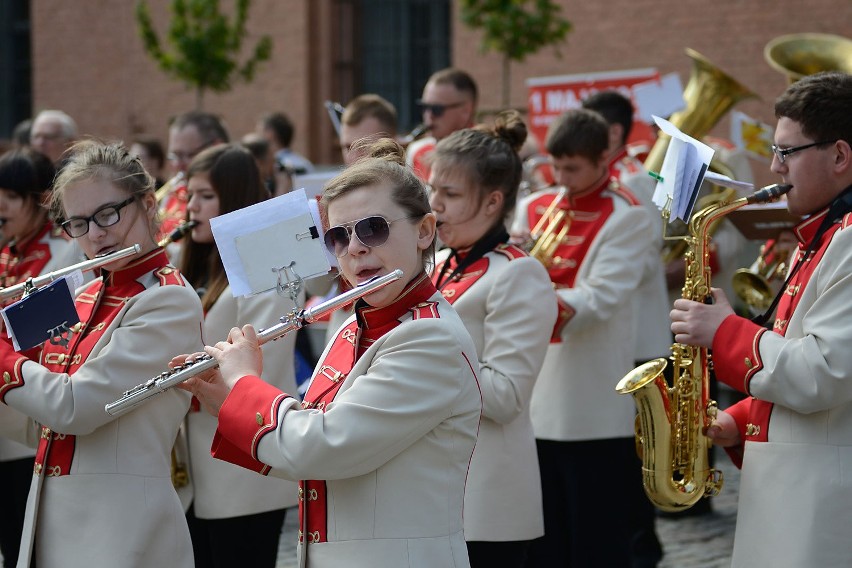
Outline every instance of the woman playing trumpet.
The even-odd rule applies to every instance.
[[[19,566],[29,566],[31,554],[39,566],[193,566],[191,544],[182,508],[170,479],[170,453],[179,425],[189,405],[189,397],[177,391],[164,394],[154,403],[116,420],[102,410],[105,404],[159,370],[174,349],[191,349],[200,343],[201,307],[198,298],[156,244],[157,212],[153,180],[122,145],[85,142],[76,145],[53,190],[52,205],[64,220],[60,225],[89,258],[140,244],[140,254],[109,263],[101,269],[101,276],[80,290],[75,302],[80,321],[67,345],[45,343],[39,363],[13,350],[8,341],[0,341],[0,365],[4,379],[0,392],[0,434],[39,445],[28,503]]]
[[[187,417],[187,431],[193,488],[193,504],[187,515],[192,536],[196,567],[250,565],[254,567],[275,566],[280,535],[286,508],[297,505],[297,488],[294,483],[259,476],[246,470],[212,458],[209,450],[216,428],[216,419],[193,404]],[[200,295],[205,315],[203,333],[205,340],[211,342],[225,339],[231,327],[248,323],[265,329],[279,322],[278,318],[294,309],[293,301],[284,295],[268,294],[236,298],[232,295],[211,229],[210,219],[265,200],[268,196],[254,158],[248,150],[236,145],[220,145],[204,151],[193,159],[187,170],[188,184],[187,214],[190,222],[196,223],[189,237],[183,241],[181,271]],[[294,346],[296,334],[290,334],[275,342],[264,353],[266,365],[261,377],[268,383],[288,392],[295,392]]]
[[[299,552],[310,568],[349,566],[379,568],[468,566],[462,526],[462,507],[465,479],[476,436],[481,407],[475,348],[459,317],[436,290],[426,272],[432,263],[435,238],[435,216],[431,213],[423,183],[404,164],[403,151],[397,143],[385,139],[372,146],[370,154],[327,183],[321,202],[331,227],[325,234],[325,244],[338,257],[342,276],[354,286],[401,268],[404,277],[356,302],[355,315],[344,324],[322,356],[303,402],[258,379],[264,364],[253,327],[233,328],[227,341],[205,349],[219,362],[219,368],[183,383],[219,418],[212,449],[214,456],[260,472],[301,481]],[[175,358],[173,364],[184,363],[186,356]]]

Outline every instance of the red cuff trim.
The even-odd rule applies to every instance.
[[[562,341],[561,335],[564,328],[576,313],[575,309],[561,298],[557,297],[557,316],[552,333],[550,343],[561,343]]]
[[[290,396],[257,377],[249,375],[241,378],[226,399],[220,410],[217,430],[212,450],[213,456],[256,471],[261,464],[257,457],[257,447],[263,436],[277,428],[278,422],[278,409],[282,401]],[[247,459],[252,463],[246,464]],[[233,461],[230,457],[240,461]]]
[[[749,384],[753,376],[764,367],[759,350],[760,337],[768,330],[744,318],[732,314],[725,319],[715,334],[712,345],[714,366],[717,379],[738,391],[749,394]]]
[[[5,397],[8,392],[19,387],[24,386],[24,380],[22,374],[22,364],[30,359],[14,351],[12,347],[5,341],[0,341],[0,365],[4,369],[0,381],[0,402],[5,403]]]
[[[736,446],[723,448],[729,456],[731,460],[738,469],[741,469],[743,460],[744,442],[746,439],[746,425],[748,421],[751,409],[752,398],[746,398],[733,405],[725,410],[734,420],[742,442]]]

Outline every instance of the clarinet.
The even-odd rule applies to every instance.
[[[291,332],[325,317],[332,312],[362,297],[370,294],[400,279],[404,273],[397,269],[388,274],[371,280],[348,291],[310,308],[294,311],[280,318],[280,323],[258,333],[258,343],[262,345],[280,338]],[[105,411],[112,416],[121,416],[143,402],[203,372],[217,367],[219,362],[205,353],[192,361],[169,370],[125,392],[120,399],[105,405]]]

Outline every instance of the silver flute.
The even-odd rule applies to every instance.
[[[123,258],[137,254],[141,251],[140,244],[135,244],[130,247],[106,254],[97,256],[91,259],[51,272],[29,279],[16,285],[0,289],[0,301],[4,301],[22,296],[30,291],[52,282],[77,270],[86,271],[96,269]]]
[[[373,279],[348,291],[310,308],[294,311],[280,318],[280,323],[258,333],[258,341],[260,345],[273,341],[320,319],[342,307],[362,297],[370,294],[400,279],[403,274],[402,270],[396,269],[388,274]],[[167,371],[125,392],[121,398],[105,406],[105,411],[112,416],[121,416],[148,399],[169,389],[203,372],[217,367],[218,363],[213,357],[204,354],[190,362]]]

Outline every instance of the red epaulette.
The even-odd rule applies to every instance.
[[[412,319],[415,320],[425,318],[438,318],[440,317],[437,306],[437,302],[423,302],[412,307],[410,310],[412,314]]]
[[[502,254],[510,260],[521,258],[528,256],[526,252],[522,249],[516,245],[507,243],[499,245],[495,248],[495,252]]]
[[[170,285],[184,285],[183,279],[182,279],[178,270],[171,266],[165,266],[156,271],[155,274],[159,279],[161,286]]]
[[[632,206],[637,206],[641,204],[637,197],[628,189],[616,180],[612,180],[607,189],[613,193],[626,201]]]

